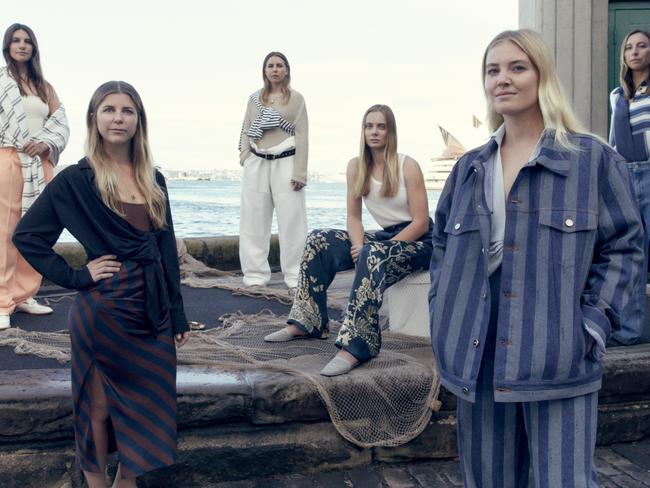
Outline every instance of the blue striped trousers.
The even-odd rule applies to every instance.
[[[598,392],[571,398],[548,401],[513,403],[495,402],[493,382],[496,323],[500,286],[500,272],[496,271],[490,279],[492,302],[489,329],[477,385],[475,403],[470,403],[459,398],[457,402],[457,435],[462,477],[466,488],[524,488],[529,486],[529,472],[531,465],[535,488],[590,488],[599,486],[593,457],[596,443]]]

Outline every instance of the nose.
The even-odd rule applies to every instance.
[[[508,75],[502,72],[498,74],[497,81],[497,86],[505,86],[509,85],[511,81]]]

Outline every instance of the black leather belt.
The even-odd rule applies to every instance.
[[[261,158],[267,160],[272,160],[279,159],[295,155],[295,148],[283,152],[279,154],[267,154],[259,153],[252,149],[251,150],[252,153]]]

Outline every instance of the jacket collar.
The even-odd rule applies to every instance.
[[[538,154],[527,166],[532,166],[538,164],[555,173],[562,176],[568,176],[570,168],[570,160],[571,156],[568,150],[559,148],[555,142],[555,131],[549,129],[544,132],[540,141]]]
[[[537,156],[532,159],[526,166],[532,166],[539,165],[561,176],[568,176],[570,168],[570,155],[568,151],[557,147],[555,140],[555,131],[551,129],[546,129],[542,135],[538,147]],[[498,131],[493,134],[488,142],[476,150],[472,161],[467,167],[462,179],[463,182],[470,175],[472,171],[478,171],[482,170],[485,163],[499,147],[497,139]]]
[[[80,160],[79,160],[77,164],[80,169],[85,170],[92,170],[92,168],[89,163],[86,157],[85,157]]]

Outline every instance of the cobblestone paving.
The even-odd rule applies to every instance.
[[[210,488],[349,488],[454,488],[463,487],[457,460],[439,460],[426,462],[399,464],[383,464],[345,470],[324,472],[313,475],[296,475],[277,476],[254,480],[213,484]],[[650,488],[650,438],[640,442],[614,445],[597,449],[596,458],[601,488]]]

